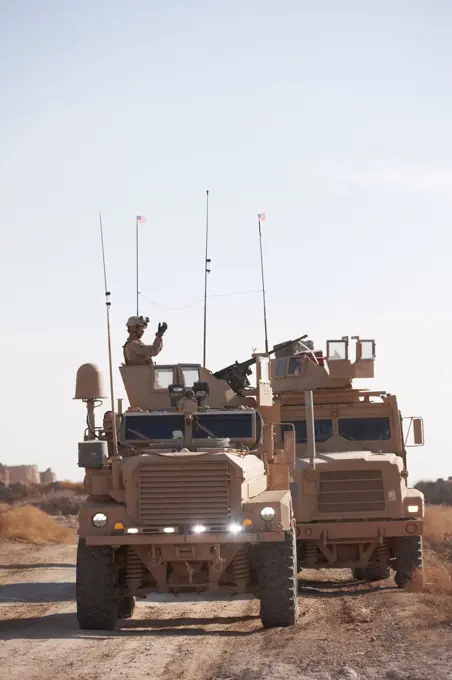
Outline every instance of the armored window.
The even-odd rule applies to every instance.
[[[366,360],[371,360],[375,358],[375,345],[374,341],[370,340],[360,340],[361,348],[361,359]]]
[[[182,371],[184,380],[185,387],[193,387],[194,383],[200,381],[199,371],[199,367],[182,367]]]
[[[348,346],[347,341],[341,340],[327,340],[327,355],[328,361],[335,360],[341,360],[348,359]]]
[[[377,417],[375,418],[342,418],[338,420],[339,435],[346,439],[358,441],[368,441],[389,440],[391,437],[391,430],[389,417]]]
[[[315,438],[317,443],[325,442],[333,436],[333,424],[331,419],[316,419],[314,424],[315,432]],[[306,421],[302,420],[298,421],[291,421],[295,428],[296,438],[296,443],[307,443],[307,428]],[[290,428],[284,427],[284,422],[281,427],[283,432]]]
[[[303,361],[301,357],[293,357],[289,360],[288,371],[288,375],[301,375],[303,370]]]
[[[173,367],[161,368],[163,367],[156,367],[155,372],[155,379],[154,388],[160,390],[167,390],[170,385],[174,383],[173,375],[174,377]]]
[[[284,377],[286,372],[286,368],[287,360],[283,358],[276,360],[275,375],[276,378]]]

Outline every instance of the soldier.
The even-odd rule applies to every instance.
[[[149,317],[135,316],[129,318],[126,325],[129,333],[129,337],[123,347],[125,366],[147,365],[153,362],[151,357],[158,355],[163,346],[162,337],[167,329],[167,322],[159,323],[155,339],[152,345],[146,345],[142,342],[141,338],[149,322]]]

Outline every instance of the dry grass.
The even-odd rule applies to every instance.
[[[74,530],[60,526],[54,518],[38,508],[27,505],[12,507],[5,505],[0,505],[0,539],[21,540],[33,543],[69,543],[73,542],[75,533]]]
[[[83,482],[75,482],[66,480],[66,481],[57,482],[53,486],[80,494],[84,494],[86,493]]]
[[[427,506],[424,527],[425,555],[425,590],[432,593],[448,595],[452,595],[452,506]]]
[[[425,540],[431,544],[437,545],[449,543],[452,548],[452,506],[440,505],[427,506],[424,524],[424,532]]]

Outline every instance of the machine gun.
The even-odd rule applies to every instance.
[[[216,379],[224,380],[228,383],[237,396],[245,396],[245,389],[250,386],[250,383],[247,376],[253,374],[250,367],[256,363],[256,358],[253,357],[241,363],[236,362],[212,374]],[[285,348],[302,340],[308,337],[306,334],[296,339],[277,345],[268,354],[269,356],[273,354],[277,351],[279,352]]]

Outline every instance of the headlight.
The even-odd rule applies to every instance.
[[[103,513],[96,513],[92,518],[92,522],[95,527],[98,528],[102,528],[106,526],[107,522],[107,516]]]
[[[164,533],[167,534],[171,534],[175,533],[175,528],[173,527],[165,527],[163,530]]]
[[[134,528],[132,527],[127,529],[127,534],[138,534],[139,532],[138,528]]]
[[[408,513],[415,514],[420,512],[420,507],[417,505],[409,505],[407,509],[408,511]]]
[[[194,532],[192,533],[199,534],[203,533],[206,531],[206,527],[202,525],[195,525],[192,530]]]
[[[262,519],[267,522],[271,521],[275,518],[276,512],[274,508],[270,507],[265,507],[261,510],[260,514]]]
[[[241,532],[242,528],[242,527],[240,524],[236,523],[230,523],[228,526],[228,530],[230,533],[237,534]]]

